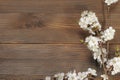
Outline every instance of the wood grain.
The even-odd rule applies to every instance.
[[[11,44],[1,44],[0,47],[0,74],[35,74],[44,75],[48,75],[62,71],[66,72],[72,70],[77,69],[75,70],[83,71],[90,67],[96,68],[95,63],[91,56],[90,52],[86,47],[86,46],[78,44],[26,44],[15,44],[17,45]]]
[[[98,65],[96,65],[96,62],[92,59],[92,55],[88,49],[87,49],[85,45],[75,44],[36,44],[15,44],[17,45],[11,44],[1,44],[0,47],[0,74],[4,74],[5,75],[0,75],[0,80],[3,76],[3,78],[8,79],[15,79],[13,78],[17,79],[15,80],[23,78],[22,79],[24,80],[25,79],[35,79],[37,78],[32,76],[32,75],[53,75],[54,73],[61,72],[65,72],[76,69],[78,71],[84,71],[89,67],[95,68],[99,73],[100,75],[101,71]],[[110,56],[114,56],[114,54],[116,46],[120,47],[120,45],[112,45],[114,44],[110,45]],[[113,79],[118,80],[118,77],[113,76],[116,77]],[[9,76],[5,78],[4,76]],[[27,77],[31,75],[31,76],[32,77]],[[38,78],[40,78],[41,77],[36,77]]]
[[[95,65],[95,63],[91,56],[93,56],[92,55],[85,45],[75,44],[36,44],[16,44],[17,45],[11,44],[1,44],[0,47],[0,74],[28,74],[47,75],[53,74],[61,71],[63,72],[67,72],[67,71],[75,69],[79,71],[85,71],[88,67],[92,67],[96,69],[100,72],[98,65]],[[110,45],[110,50],[112,57],[114,54],[116,45]],[[118,44],[117,46],[119,46]]]
[[[80,13],[58,13],[54,14],[50,13],[51,14],[46,13],[42,14],[43,13],[0,13],[0,29],[28,29],[48,27],[51,28],[78,28],[78,23],[81,16],[80,14],[82,13],[82,10],[80,10]],[[95,15],[99,16],[98,17],[100,22],[102,23],[102,15],[103,14],[99,13]]]
[[[1,30],[0,39],[0,43],[79,43],[80,39],[83,39],[84,35],[83,35],[84,33],[79,27],[78,23],[80,14],[76,13],[70,14],[72,13],[64,14],[66,13],[60,14],[49,14],[34,13],[36,14],[28,13],[1,13],[0,16],[0,32]],[[97,15],[100,17],[100,20],[102,24],[102,15],[100,14]]]
[[[81,12],[85,10],[90,10],[95,11],[102,25],[103,21],[103,19],[104,19],[102,14],[103,12],[102,4],[101,0],[47,0],[0,0],[0,54],[0,80],[39,80],[43,79],[44,80],[45,75],[53,75],[54,73],[61,72],[68,72],[68,71],[76,69],[78,71],[84,71],[89,67],[95,68],[99,73],[100,74],[101,73],[100,69],[96,63],[92,58],[92,55],[85,45],[81,44],[80,43],[80,39],[84,39],[88,34],[80,29],[78,23],[80,16]],[[119,20],[120,16],[119,14],[120,12],[119,7],[120,2],[116,5],[118,6],[114,5],[111,8],[111,19],[113,20],[107,19],[106,25],[113,25],[113,26],[116,30],[116,34],[115,39],[111,41],[110,46],[111,51],[110,52],[110,57],[114,55],[115,47],[116,43],[120,48],[119,44],[120,39],[119,34],[120,36]],[[114,78],[114,80],[119,80],[119,75]],[[105,5],[105,10],[106,12],[107,8]],[[105,15],[107,14],[105,11]]]
[[[0,74],[0,80],[45,80],[45,76],[37,75],[9,75],[11,74],[7,75],[8,74],[4,75]]]
[[[26,0],[0,0],[0,12],[16,12],[14,13],[19,12],[35,12],[46,13],[44,12],[53,13],[77,13],[75,12],[79,13],[81,9],[82,10],[93,10],[98,12],[102,12],[101,5],[101,0],[98,0],[96,5],[96,0],[73,0],[75,1],[71,0],[28,0],[30,1]]]
[[[87,36],[87,33],[86,33],[80,29],[78,23],[80,14],[76,13],[77,14],[59,14],[55,15],[51,14],[47,15],[43,15],[39,13],[31,14],[33,13],[1,13],[0,16],[0,27],[1,35],[0,33],[1,40],[0,38],[0,43],[79,43],[80,39],[84,39],[85,36]],[[120,39],[118,35],[120,34],[118,28],[119,30],[119,15],[114,14],[110,16],[112,20],[107,20],[107,25],[111,25],[116,29],[116,35],[118,38],[114,37],[116,38],[112,41],[112,43],[114,42],[119,43],[119,39]],[[97,14],[101,23],[102,25],[102,14]],[[50,20],[51,18],[53,19],[51,20]],[[53,18],[51,17],[55,17]],[[11,19],[12,17],[12,21]],[[109,26],[105,26],[107,27]]]

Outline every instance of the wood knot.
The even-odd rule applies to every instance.
[[[39,18],[35,16],[34,17],[27,21],[26,21],[25,25],[24,23],[25,28],[40,28],[44,26],[45,26],[43,21]]]

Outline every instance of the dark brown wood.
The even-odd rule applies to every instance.
[[[35,75],[15,75],[5,74],[7,75],[0,74],[0,80],[45,80],[45,77],[47,76]]]
[[[58,17],[54,17],[54,19],[50,16],[52,15],[47,15],[45,16],[39,13],[31,14],[27,13],[21,14],[23,13],[18,14],[20,13],[1,13],[0,16],[0,29],[1,35],[0,33],[1,40],[0,38],[0,43],[79,43],[79,40],[84,38],[85,36],[82,34],[88,34],[86,33],[80,29],[78,23],[80,14],[76,13],[77,14],[59,14],[59,16]],[[119,29],[119,13],[118,15],[115,14],[111,15],[111,23],[109,19],[106,24],[110,26],[111,24],[116,30],[116,35],[117,37],[120,37],[118,36],[117,35],[119,34],[119,30],[116,29],[118,29]],[[102,22],[102,16],[101,14],[97,14],[101,22]],[[120,38],[115,38],[115,42],[118,43]],[[54,21],[50,20],[50,19],[51,17],[53,20]],[[54,14],[53,16],[55,16]],[[109,26],[105,26],[107,27]]]
[[[37,75],[53,75],[54,73],[61,72],[65,72],[76,69],[78,71],[87,71],[85,70],[89,67],[96,68],[94,69],[98,70],[98,71],[100,75],[101,71],[98,65],[97,66],[95,62],[92,58],[92,55],[85,45],[75,44],[26,44],[28,45],[24,44],[1,44],[0,47],[0,74],[11,74],[14,78],[15,74],[16,76],[17,74],[19,79],[19,75],[23,74],[26,75],[31,75],[32,78],[32,75],[30,74]],[[114,54],[115,49],[116,45],[110,45],[110,53],[112,57]],[[10,78],[9,76],[8,79]],[[23,77],[25,77],[24,75]],[[119,45],[118,46],[119,48]],[[27,79],[27,76],[26,77]],[[17,77],[16,78],[17,80]]]
[[[1,44],[0,47],[0,74],[31,74],[48,75],[53,75],[53,73],[61,72],[65,72],[76,69],[78,71],[87,71],[85,70],[89,67],[97,68],[95,64],[95,61],[91,58],[92,54],[90,52],[86,47],[85,45],[75,44],[26,44],[28,45],[24,44]],[[98,69],[99,71],[99,68]]]
[[[80,29],[78,23],[80,16],[81,12],[85,10],[90,10],[95,11],[102,25],[103,21],[103,17],[102,14],[103,12],[102,7],[101,0],[0,0],[0,80],[39,80],[43,79],[47,75],[53,75],[54,73],[61,72],[68,72],[68,71],[76,69],[78,71],[85,71],[89,67],[95,68],[99,73],[100,74],[101,73],[100,69],[93,59],[92,60],[92,55],[85,45],[81,44],[80,43],[80,39],[84,39],[88,34]],[[112,6],[112,12],[111,16],[112,22],[109,20],[107,20],[107,25],[111,24],[116,30],[116,34],[115,39],[111,41],[111,45],[110,49],[111,49],[110,57],[114,55],[115,47],[116,44],[119,45],[120,38],[119,35],[120,34],[119,21],[120,16],[119,14],[120,10],[119,9],[119,3],[118,2],[117,6]],[[119,80],[119,79],[118,75],[115,79],[115,80]]]
[[[84,36],[85,38],[85,32],[82,31],[79,26],[78,23],[80,17],[80,13],[74,13],[52,14],[44,14],[38,13],[34,14],[30,13],[1,13],[0,16],[0,33],[1,31],[0,38],[0,43],[79,43],[81,38],[82,40]],[[98,16],[100,19],[101,22],[102,20],[102,15],[100,14],[98,14]]]
[[[0,12],[16,12],[14,13],[19,12],[39,12],[44,14],[45,12],[50,13],[56,13],[54,14],[59,13],[80,13],[80,10],[92,10],[98,12],[102,12],[101,5],[101,0],[98,0],[96,4],[96,0],[73,0],[75,1],[71,0],[28,0],[30,1],[26,0],[0,0]]]
[[[78,28],[51,28],[47,27],[49,28],[45,27],[47,28],[43,28],[29,29],[16,29],[2,30],[0,35],[1,39],[0,38],[0,43],[19,43],[17,44],[22,43],[40,43],[38,44],[43,43],[41,44],[46,43],[77,43],[79,42],[80,44],[80,39],[84,39],[82,38],[86,35],[82,35],[85,33],[83,32],[79,32],[82,30]]]

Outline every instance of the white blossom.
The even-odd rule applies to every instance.
[[[74,72],[68,72],[66,75],[68,79],[69,80],[78,80],[77,74],[75,70]]]
[[[117,0],[105,0],[105,3],[109,6],[112,4],[117,3],[119,1]]]
[[[100,76],[104,79],[102,80],[108,80],[108,75],[104,74]]]
[[[56,78],[58,79],[56,80],[63,80],[64,79],[64,75],[66,74],[63,73],[58,73],[53,76]]]
[[[96,72],[97,71],[91,68],[87,68],[89,69],[85,72],[78,72],[78,73],[74,70],[72,73],[71,71],[65,74],[63,73],[59,73],[54,75],[54,77],[58,80],[64,80],[62,79],[67,78],[69,80],[88,80],[88,75],[91,74],[93,76],[97,76]]]
[[[92,51],[94,51],[92,52],[98,51],[99,47],[99,41],[101,41],[101,39],[97,37],[95,37],[91,35],[92,36],[86,37],[85,42],[87,43],[87,47]]]
[[[88,80],[88,77],[86,77],[90,74],[94,76],[97,76],[96,70],[91,68],[88,68],[88,71],[84,72],[79,72],[78,75],[78,79],[81,80]]]
[[[93,76],[97,76],[96,70],[94,69],[88,68],[88,69],[87,73],[93,75]]]
[[[97,18],[95,13],[90,11],[84,11],[81,15],[81,17],[79,23],[80,27],[85,30],[88,30],[90,32],[88,33],[95,34],[94,30],[92,29],[96,29],[100,31],[101,30],[101,26],[98,20],[98,18]]]
[[[79,72],[78,75],[78,79],[81,80],[85,80],[83,79],[88,80],[87,76],[89,74],[86,72]]]
[[[107,62],[107,66],[106,67],[108,68],[113,67],[113,70],[111,72],[112,75],[114,75],[120,72],[120,57],[114,57],[114,58],[110,60]]]
[[[102,34],[101,38],[105,41],[112,40],[114,37],[115,33],[115,29],[114,29],[111,27],[109,27],[109,28],[105,30]]]
[[[103,60],[105,63],[107,60],[106,56],[107,58],[107,52],[105,48],[100,49],[100,47],[97,52],[96,50],[93,54],[93,58],[98,61],[98,62],[102,64],[103,63],[101,57],[103,52],[103,55],[104,53]]]
[[[45,79],[46,80],[51,80],[51,77],[50,76],[46,76]]]

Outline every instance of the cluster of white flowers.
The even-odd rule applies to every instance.
[[[102,40],[99,38],[91,35],[88,37],[86,37],[85,42],[86,42],[89,49],[94,52],[97,51],[98,51],[99,47],[99,42]]]
[[[111,27],[110,27],[104,31],[102,33],[101,28],[101,26],[99,22],[97,17],[96,16],[94,12],[88,11],[84,11],[81,15],[81,17],[79,23],[80,27],[85,30],[87,30],[93,35],[91,35],[87,37],[86,36],[85,43],[87,43],[87,47],[92,51],[93,51],[93,55],[94,59],[98,61],[100,63],[102,63],[101,56],[103,52],[105,56],[104,57],[104,63],[106,60],[106,56],[107,54],[106,49],[105,49],[101,51],[99,43],[104,43],[109,40],[112,40],[113,39],[115,34],[115,30]],[[94,29],[98,31],[101,36],[95,36],[96,33],[95,33]]]
[[[103,61],[106,62],[108,60],[106,58],[107,52],[105,48],[100,49],[100,47],[99,43],[103,41],[103,40],[98,37],[97,37],[90,35],[91,36],[87,37],[86,36],[85,43],[87,43],[87,47],[92,51],[93,51],[93,58],[98,61],[98,62],[102,64],[101,56],[103,52],[104,53],[104,57],[103,55],[104,59]]]
[[[110,27],[103,32],[101,37],[103,40],[104,41],[112,40],[114,37],[115,33],[115,29],[114,29],[111,27]]]
[[[105,0],[105,3],[109,6],[112,4],[117,3],[119,1],[117,0]]]
[[[98,62],[102,64],[104,62],[108,61],[107,60],[106,58],[107,56],[107,52],[105,48],[100,49],[100,47],[97,52],[96,50],[93,54],[94,61],[95,60],[99,61]],[[103,57],[103,62],[102,62],[102,58],[101,60],[102,52],[104,54]]]
[[[87,43],[88,50],[89,48],[92,52],[93,50],[93,58],[98,61],[98,62],[102,64],[103,63],[101,59],[101,56],[103,52],[104,54],[103,59],[104,57],[103,61],[106,62],[107,61],[106,57],[107,53],[106,49],[104,48],[101,49],[99,44],[101,43],[105,43],[106,41],[111,40],[113,39],[115,34],[115,30],[111,27],[107,28],[109,29],[106,29],[103,33],[102,30],[100,34],[102,35],[98,37],[96,36],[91,35],[87,37],[86,36],[85,43]]]
[[[58,73],[53,76],[56,78],[58,79],[56,80],[63,80],[65,75],[64,73]]]
[[[112,75],[114,75],[120,72],[120,57],[114,57],[114,58],[110,60],[107,62],[107,66],[106,66],[108,69],[112,67],[113,67],[113,70],[111,72]]]
[[[104,74],[100,76],[104,79],[102,80],[108,80],[108,75]]]
[[[66,75],[66,78],[69,80],[78,80],[78,76],[76,72],[76,71],[72,72],[68,72]]]
[[[76,73],[76,71],[72,72],[68,72],[67,74],[61,73],[55,74],[54,77],[58,80],[63,80],[65,78],[68,80],[88,80],[88,75],[97,76],[96,71],[96,70],[89,68],[88,67],[88,71],[84,72],[80,72]]]
[[[81,17],[79,23],[80,27],[85,30],[88,30],[90,32],[88,33],[95,34],[94,29],[96,30],[96,28],[99,32],[101,30],[101,26],[98,20],[98,18],[97,18],[95,13],[90,11],[84,11],[81,15]]]

